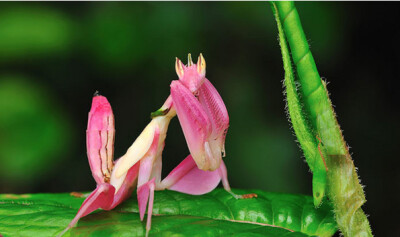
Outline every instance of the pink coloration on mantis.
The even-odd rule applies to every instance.
[[[114,126],[114,119],[111,107],[106,98],[96,93],[93,99],[88,121],[87,138],[87,148],[90,167],[94,178],[97,184],[97,188],[86,198],[75,217],[64,231],[58,235],[61,236],[78,222],[79,219],[100,208],[106,210],[111,210],[130,196],[135,186],[136,181],[143,182],[147,179],[150,179],[152,163],[157,152],[160,133],[157,126],[150,127],[151,136],[143,137],[151,139],[137,139],[125,155],[114,164],[113,160],[114,138],[115,131]],[[114,167],[118,167],[126,157],[131,157],[137,155],[134,144],[141,143],[142,147],[149,147],[144,152],[142,148],[143,157],[138,160],[144,159],[142,162],[136,162],[130,166],[120,177],[116,177],[115,171]],[[150,189],[154,190],[154,178],[151,186],[151,181],[144,184],[139,183],[138,194],[138,198],[141,216],[144,216],[146,205],[143,200],[147,198],[143,190],[142,186],[147,185]],[[150,198],[152,206],[152,195]],[[150,142],[150,145],[145,144]],[[132,152],[132,146],[134,151]]]
[[[146,127],[123,156],[113,163],[114,127],[114,119],[111,107],[105,97],[97,95],[93,98],[92,106],[89,116],[87,135],[87,147],[90,166],[94,178],[97,184],[96,190],[91,193],[83,203],[76,216],[61,235],[74,226],[79,219],[99,208],[110,210],[129,197],[137,180],[137,195],[140,217],[143,221],[147,206],[146,237],[151,227],[151,220],[155,190],[161,190],[168,189],[194,195],[200,195],[213,191],[222,180],[224,188],[236,198],[251,198],[257,196],[253,194],[237,195],[232,192],[228,182],[226,166],[222,160],[222,153],[225,157],[224,145],[226,133],[229,125],[229,118],[226,108],[220,95],[211,83],[205,77],[205,71],[206,65],[203,57],[200,53],[197,64],[193,64],[190,53],[186,67],[178,58],[175,67],[179,80],[171,82],[171,94],[160,109],[152,114],[152,120]],[[170,120],[177,114],[191,154],[184,159],[165,179],[161,181],[162,159],[162,152],[164,148],[166,135]]]
[[[218,168],[222,159],[222,152],[225,156],[225,151],[224,146],[226,133],[229,126],[229,117],[224,103],[221,97],[213,85],[205,77],[205,61],[202,55],[200,54],[197,64],[193,64],[189,54],[189,59],[188,66],[184,66],[178,58],[176,61],[176,67],[177,73],[180,79],[171,83],[171,96],[190,151],[199,169],[212,171]]]
[[[92,101],[92,106],[89,114],[86,141],[87,139],[87,153],[89,162],[93,176],[97,183],[104,183],[110,181],[111,172],[113,165],[113,148],[115,132],[113,112],[109,103],[105,97],[95,94]]]
[[[184,159],[162,182],[168,189],[189,194],[196,195],[201,195],[209,192],[216,188],[220,181],[221,177],[218,170],[212,171],[205,171],[198,169],[191,155],[190,155]]]
[[[200,195],[212,191],[222,179],[223,187],[236,198],[250,198],[256,196],[252,194],[237,195],[232,192],[228,182],[226,166],[222,160],[222,153],[225,157],[225,151],[224,146],[227,130],[229,126],[229,118],[227,110],[221,97],[209,80],[205,78],[206,64],[204,58],[201,53],[196,64],[193,64],[190,53],[188,56],[188,63],[186,66],[177,58],[175,67],[179,80],[171,82],[171,96],[166,100],[169,101],[172,97],[172,102],[167,104],[171,106],[160,110],[176,111],[186,139],[191,155],[185,158],[160,184],[156,184],[156,190],[168,189],[195,195]]]
[[[189,155],[161,182],[160,187],[163,187],[163,189],[167,189],[189,194],[196,195],[201,195],[210,192],[215,189],[218,185],[221,180],[225,190],[237,199],[243,199],[255,197],[257,196],[254,194],[250,194],[238,195],[232,192],[229,184],[227,174],[227,170],[225,165],[222,160],[217,170],[212,171],[208,171],[200,170],[197,166],[191,155]]]

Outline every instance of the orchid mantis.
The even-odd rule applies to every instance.
[[[188,54],[188,65],[184,65],[177,57],[175,67],[179,80],[171,82],[171,94],[160,109],[153,113],[151,121],[123,156],[116,161],[113,161],[114,137],[115,132],[113,115],[111,106],[105,97],[98,94],[94,95],[90,112],[87,131],[87,149],[89,162],[92,173],[98,187],[86,198],[75,217],[61,235],[74,226],[78,220],[99,208],[110,210],[129,197],[136,185],[140,217],[142,221],[148,204],[146,231],[146,237],[151,227],[151,220],[155,190],[161,190],[168,189],[194,195],[199,195],[207,193],[215,189],[221,180],[225,189],[236,198],[253,198],[256,194],[237,195],[232,192],[227,178],[227,170],[222,158],[225,153],[224,146],[226,133],[229,125],[229,117],[222,99],[216,89],[205,77],[206,63],[201,53],[196,65]],[[179,118],[190,153],[165,179],[161,180],[162,160],[162,155],[169,123],[176,114]]]

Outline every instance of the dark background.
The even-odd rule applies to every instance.
[[[168,95],[170,82],[177,79],[174,68],[174,60],[176,56],[186,62],[187,53],[191,52],[195,59],[201,51],[207,61],[207,76],[223,97],[230,115],[231,123],[226,142],[227,155],[225,159],[232,188],[253,188],[276,192],[311,194],[311,176],[297,146],[284,110],[285,106],[282,87],[283,71],[276,27],[269,4],[261,2],[186,3],[136,2],[112,3],[4,3],[0,3],[0,193],[61,192],[92,190],[95,186],[86,158],[85,135],[87,117],[93,92],[98,89],[108,98],[113,107],[117,130],[115,148],[116,159],[122,155],[149,121],[149,114],[160,107]],[[397,89],[400,60],[400,5],[396,3],[361,3],[297,2],[297,6],[304,28],[321,75],[329,81],[328,88],[347,142],[363,183],[368,201],[363,208],[369,216],[375,236],[394,236],[400,234],[400,228],[396,221],[399,210],[397,201],[400,177],[398,153],[399,141],[399,111]],[[163,173],[166,174],[189,153],[178,120],[174,119],[169,130],[163,157]]]

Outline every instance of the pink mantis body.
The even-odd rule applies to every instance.
[[[151,227],[151,220],[155,190],[161,190],[168,189],[195,195],[205,194],[215,189],[221,180],[225,189],[236,198],[250,198],[257,195],[236,195],[231,191],[227,177],[227,170],[222,158],[226,132],[229,125],[229,117],[223,101],[215,88],[205,77],[205,61],[201,53],[197,64],[193,64],[192,60],[189,54],[187,67],[177,58],[176,63],[176,70],[180,80],[171,82],[171,94],[160,109],[152,114],[152,120],[146,127],[124,155],[116,161],[113,161],[114,127],[114,119],[111,107],[106,98],[97,94],[93,98],[92,105],[89,115],[87,134],[87,148],[90,167],[98,187],[86,198],[75,217],[61,235],[74,226],[78,220],[99,208],[110,210],[129,197],[136,185],[137,187],[137,196],[141,221],[143,220],[148,202],[148,211],[146,229],[146,237]],[[165,179],[161,181],[162,155],[169,123],[177,113],[191,154],[186,157]]]

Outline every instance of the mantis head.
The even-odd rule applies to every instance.
[[[190,54],[188,56],[188,63],[185,67],[178,58],[176,62],[176,69],[179,79],[171,83],[171,94],[173,102],[191,154],[199,169],[212,171],[217,169],[225,152],[224,146],[226,133],[229,125],[229,118],[227,110],[223,101],[217,90],[205,76],[205,60],[201,53],[198,59],[197,64],[193,64]]]
[[[197,93],[197,91],[205,81],[206,65],[205,59],[201,53],[199,57],[198,56],[198,60],[196,64],[193,63],[191,56],[191,54],[188,54],[188,61],[187,65],[185,65],[177,58],[176,57],[175,69],[180,81],[186,87],[193,93]]]

